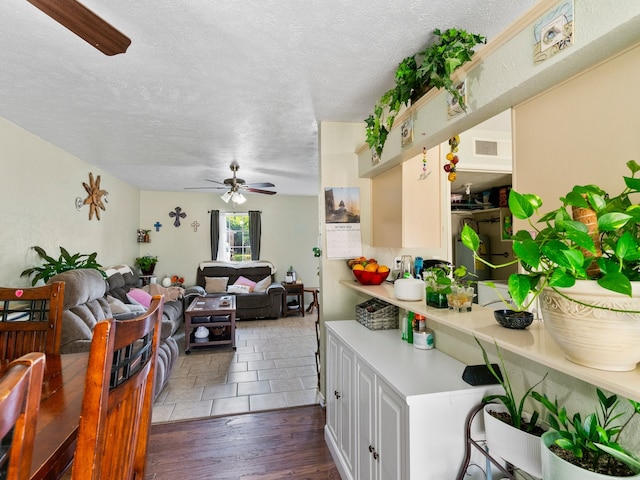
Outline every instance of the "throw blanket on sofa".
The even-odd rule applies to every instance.
[[[271,275],[274,275],[277,271],[276,267],[270,262],[266,261],[253,261],[235,262],[215,261],[204,261],[199,264],[200,271],[208,267],[228,267],[232,268],[263,267],[265,266],[271,268]]]

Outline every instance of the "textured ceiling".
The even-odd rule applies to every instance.
[[[0,116],[80,158],[144,190],[182,191],[186,187],[206,186],[205,178],[219,181],[230,176],[229,164],[234,160],[240,164],[239,176],[249,182],[273,182],[280,194],[315,195],[318,191],[318,126],[321,121],[358,122],[368,116],[380,95],[393,86],[393,75],[399,60],[420,50],[433,40],[432,29],[455,27],[486,35],[489,41],[532,6],[535,0],[457,0],[353,1],[247,0],[240,2],[212,0],[84,0],[84,4],[133,40],[126,54],[107,57],[23,0],[0,1]]]

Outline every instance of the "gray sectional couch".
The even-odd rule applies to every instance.
[[[131,303],[126,295],[129,290],[140,286],[139,276],[131,269],[125,268],[112,274],[106,281],[99,271],[92,269],[71,270],[57,275],[50,279],[50,282],[65,281],[65,292],[61,346],[61,353],[71,353],[89,350],[94,328],[97,322],[110,318],[125,320],[139,315],[143,307]],[[183,303],[182,299],[168,301],[165,299],[161,330],[161,341],[158,353],[154,399],[165,386],[178,357],[178,346],[173,336],[183,323]],[[123,304],[127,307],[121,311]]]

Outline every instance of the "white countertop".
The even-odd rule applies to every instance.
[[[409,397],[419,395],[451,395],[454,391],[462,394],[476,389],[461,379],[465,365],[457,360],[437,350],[421,350],[401,340],[399,329],[372,331],[355,321],[329,321],[325,323],[326,328],[333,331],[377,373],[384,378],[396,392],[410,403]]]
[[[640,401],[640,366],[629,372],[615,372],[598,370],[581,366],[567,360],[559,348],[547,333],[542,322],[536,321],[525,330],[516,330],[504,328],[497,323],[493,315],[494,308],[474,305],[472,312],[459,313],[445,309],[438,309],[427,306],[425,301],[411,302],[397,300],[394,296],[393,285],[387,282],[376,286],[363,286],[354,279],[353,281],[341,280],[342,285],[370,296],[379,298],[406,310],[422,314],[429,320],[470,335],[475,335],[478,339],[491,342],[496,341],[500,348],[584,381],[630,399]]]

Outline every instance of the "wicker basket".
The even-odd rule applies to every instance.
[[[398,329],[398,307],[387,303],[381,300],[374,298],[360,304],[356,306],[356,320],[363,325],[371,330],[394,329]]]

